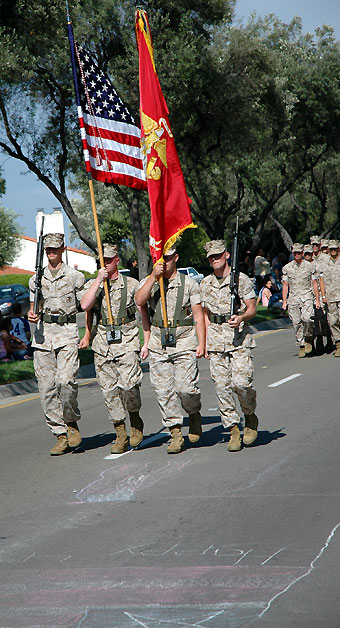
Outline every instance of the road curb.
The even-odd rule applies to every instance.
[[[33,379],[24,380],[0,386],[0,399],[18,396],[31,393],[38,393],[38,388],[37,381],[34,377]],[[291,322],[289,318],[281,318],[267,321],[250,326],[252,331],[255,335],[262,331],[281,329],[291,326]],[[77,377],[78,380],[95,378],[95,371],[94,364],[89,364],[81,367],[78,372]],[[142,371],[147,373],[149,370],[149,363],[147,361],[141,363]]]
[[[276,319],[261,322],[254,325],[250,325],[251,328],[254,334],[258,333],[262,331],[281,329],[284,329],[292,326],[291,320],[287,317],[288,318],[284,317]]]

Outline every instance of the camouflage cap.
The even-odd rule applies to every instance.
[[[335,249],[339,248],[339,241],[335,240],[329,240],[328,247],[330,249]]]
[[[321,248],[328,248],[329,244],[329,240],[327,239],[321,239]]]
[[[304,245],[300,243],[294,243],[292,248],[293,252],[303,252],[304,250]]]
[[[103,256],[107,258],[112,258],[116,256],[118,256],[118,249],[117,245],[113,245],[108,243],[103,243]]]
[[[204,245],[204,248],[207,254],[206,257],[208,257],[214,254],[220,254],[224,252],[226,250],[227,246],[225,241],[223,240],[213,240],[208,242]]]
[[[166,256],[170,256],[174,254],[175,252],[176,254],[176,245],[173,245],[173,246],[163,253],[163,257]]]
[[[312,244],[306,244],[308,245],[304,245],[303,249],[304,253],[311,254],[313,254],[313,248]]]
[[[44,247],[45,249],[50,247],[52,248],[56,248],[63,247],[64,245],[64,234],[60,233],[49,233],[44,236]]]
[[[310,237],[310,244],[313,245],[320,245],[321,241],[321,237],[317,235],[314,235]]]

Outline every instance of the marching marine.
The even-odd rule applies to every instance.
[[[182,408],[189,414],[189,442],[196,443],[202,434],[200,409],[201,401],[198,383],[198,371],[197,358],[204,357],[205,339],[204,321],[198,285],[192,278],[177,271],[176,264],[179,257],[174,246],[163,256],[164,262],[158,262],[154,267],[149,277],[143,280],[136,295],[136,304],[142,306],[148,303],[151,326],[151,333],[149,345],[150,378],[155,390],[162,416],[163,425],[168,428],[171,434],[171,440],[167,450],[170,455],[180,453],[184,447],[184,441],[182,433],[183,417]],[[168,326],[164,326],[158,280],[163,275]]]
[[[316,263],[310,263],[303,258],[303,245],[296,242],[293,246],[294,260],[290,262],[283,267],[283,288],[282,292],[283,300],[282,309],[285,310],[288,303],[288,313],[294,327],[296,336],[296,340],[300,348],[298,356],[300,358],[312,356],[313,342],[314,318],[313,294],[314,295],[316,308],[320,309],[320,302],[317,281]]]
[[[317,343],[316,345],[317,353],[322,353],[324,349],[328,353],[333,351],[334,347],[332,335],[329,325],[327,314],[327,304],[321,302],[321,306],[315,317],[315,326],[317,333]],[[320,278],[324,265],[327,265],[329,261],[329,240],[319,238],[320,243],[319,246],[319,253],[315,258],[318,277],[318,281],[319,293],[320,291]],[[324,348],[322,335],[326,337],[326,344]]]
[[[321,237],[317,235],[314,235],[310,237],[310,244],[312,247],[313,256],[313,260],[316,261],[320,254]]]
[[[313,339],[313,343],[315,339],[315,351],[316,355],[322,354],[324,349],[323,340],[323,335],[326,331],[327,321],[325,321],[325,313],[323,312],[322,303],[320,308],[316,308],[314,302],[314,320]],[[308,244],[303,246],[304,258],[307,262],[313,262],[313,260],[315,249],[319,248],[317,244]],[[312,236],[311,241],[315,242],[316,239],[321,240],[316,236]],[[318,285],[319,288],[319,282]]]
[[[230,271],[228,260],[230,256],[226,249],[226,244],[224,240],[215,240],[207,243],[204,247],[210,264],[213,270],[212,274],[202,280],[200,287],[206,325],[206,356],[210,362],[210,370],[215,386],[223,426],[230,430],[230,439],[227,446],[228,450],[233,452],[241,449],[241,437],[239,427],[240,417],[237,411],[234,393],[238,397],[245,419],[245,425],[243,439],[243,445],[251,445],[257,438],[258,419],[255,413],[256,405],[256,392],[253,387],[253,361],[251,349],[255,347],[255,340],[249,329],[248,321],[256,315],[256,301],[252,281],[244,273],[239,273],[238,280],[238,292],[240,304],[236,315],[230,316],[231,306]]]
[[[339,242],[335,240],[329,240],[329,258],[327,262],[322,265],[322,269],[320,277],[320,289],[323,303],[326,308],[328,321],[333,339],[336,345],[335,357],[340,357],[340,275]]]
[[[136,279],[118,273],[119,256],[117,247],[104,242],[103,249],[105,267],[100,269],[96,279],[89,281],[86,285],[87,290],[83,294],[81,300],[81,308],[89,313],[93,308],[97,317],[97,330],[92,344],[97,380],[102,391],[109,416],[116,433],[116,439],[111,448],[111,454],[121,454],[127,451],[130,442],[131,447],[137,447],[143,439],[143,429],[144,425],[139,413],[141,407],[140,388],[142,377],[142,372],[140,364],[140,345],[138,329],[136,318],[136,307],[134,299],[138,284]],[[107,304],[104,294],[103,280],[109,280],[109,295],[113,320],[113,328],[109,325]],[[142,358],[146,357],[147,353],[148,332],[144,331],[145,344],[141,353]],[[129,440],[126,429],[127,412],[129,416],[131,426]]]
[[[50,455],[61,455],[80,445],[81,439],[77,423],[80,418],[77,397],[78,388],[75,379],[79,367],[78,350],[79,335],[76,320],[77,302],[85,281],[84,275],[62,262],[62,254],[64,250],[64,235],[56,233],[45,235],[43,243],[49,264],[43,270],[41,281],[41,298],[39,304],[40,311],[36,314],[33,309],[35,286],[35,275],[30,280],[31,302],[28,320],[36,324],[32,344],[34,351],[34,366],[39,388],[41,403],[48,427],[57,438],[57,443],[50,451]]]

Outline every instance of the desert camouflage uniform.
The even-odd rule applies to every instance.
[[[78,388],[75,379],[79,367],[78,350],[79,337],[77,324],[75,320],[77,309],[76,303],[84,284],[85,279],[83,274],[62,263],[61,267],[54,276],[48,267],[44,268],[42,280],[42,296],[40,307],[44,316],[74,316],[74,322],[66,322],[62,324],[40,320],[37,325],[33,336],[32,345],[34,349],[34,366],[39,388],[41,403],[45,416],[47,424],[56,436],[67,433],[67,425],[81,419],[77,401]],[[30,279],[31,301],[34,301],[34,276]]]
[[[256,344],[247,322],[242,322],[237,330],[233,330],[226,322],[218,323],[213,321],[213,315],[222,315],[227,314],[226,319],[230,318],[231,297],[230,286],[230,274],[220,283],[214,273],[203,279],[200,285],[202,302],[202,306],[208,311],[211,321],[207,331],[207,350],[209,355],[211,376],[214,382],[222,421],[224,427],[230,427],[241,421],[236,408],[235,393],[239,400],[242,411],[246,416],[254,413],[256,408],[256,392],[253,387],[253,359],[251,350]],[[239,293],[241,304],[238,314],[244,313],[245,309],[244,301],[255,297],[252,281],[245,274],[239,273]]]
[[[194,414],[200,411],[201,406],[200,393],[198,385],[198,368],[196,356],[196,350],[198,342],[194,326],[176,326],[176,347],[170,347],[162,348],[161,341],[161,330],[158,326],[152,325],[149,346],[150,378],[155,389],[162,416],[163,425],[168,428],[177,425],[183,425],[183,417],[182,408],[189,414]],[[200,304],[199,286],[190,276],[183,276],[184,280],[184,293],[182,307],[182,312],[184,319],[191,320],[191,309],[192,305]],[[169,280],[164,279],[164,284],[168,318],[171,322],[175,313],[178,292],[181,284],[180,274],[178,271],[174,278]],[[148,304],[150,313],[155,311],[157,299],[159,294],[159,286],[155,283]],[[141,282],[140,287],[145,283],[146,279]]]
[[[106,300],[102,283],[97,291],[94,309],[98,312],[99,320],[96,333],[92,343],[97,380],[101,388],[110,419],[114,425],[126,420],[126,412],[138,412],[141,406],[140,391],[140,386],[142,379],[142,373],[139,354],[140,350],[140,343],[137,322],[135,316],[128,322],[121,324],[121,330],[122,342],[109,344],[106,338],[106,327],[108,315]],[[110,288],[110,298],[113,320],[118,318],[124,282],[123,276],[119,273],[117,278],[109,280]],[[130,277],[124,277],[127,281],[127,292],[126,309],[133,312],[135,308],[134,296],[138,288],[138,281]],[[86,285],[86,289],[90,288],[94,280],[90,280]],[[104,319],[99,314],[101,309]]]
[[[282,281],[288,282],[289,288],[289,293],[287,302],[288,306],[288,313],[295,330],[297,343],[301,346],[305,346],[305,338],[312,338],[314,329],[314,308],[313,304],[314,294],[312,288],[312,280],[318,278],[315,262],[308,262],[303,259],[300,265],[293,260],[284,266],[282,272],[283,272]]]
[[[335,342],[340,342],[340,256],[335,261],[328,255],[328,261],[322,265],[322,269],[321,274],[324,280],[327,300],[327,316],[332,335]]]

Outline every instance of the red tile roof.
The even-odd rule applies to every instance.
[[[34,273],[34,272],[15,267],[10,266],[6,266],[1,269],[0,270],[0,275],[9,274],[23,274],[32,276]]]

